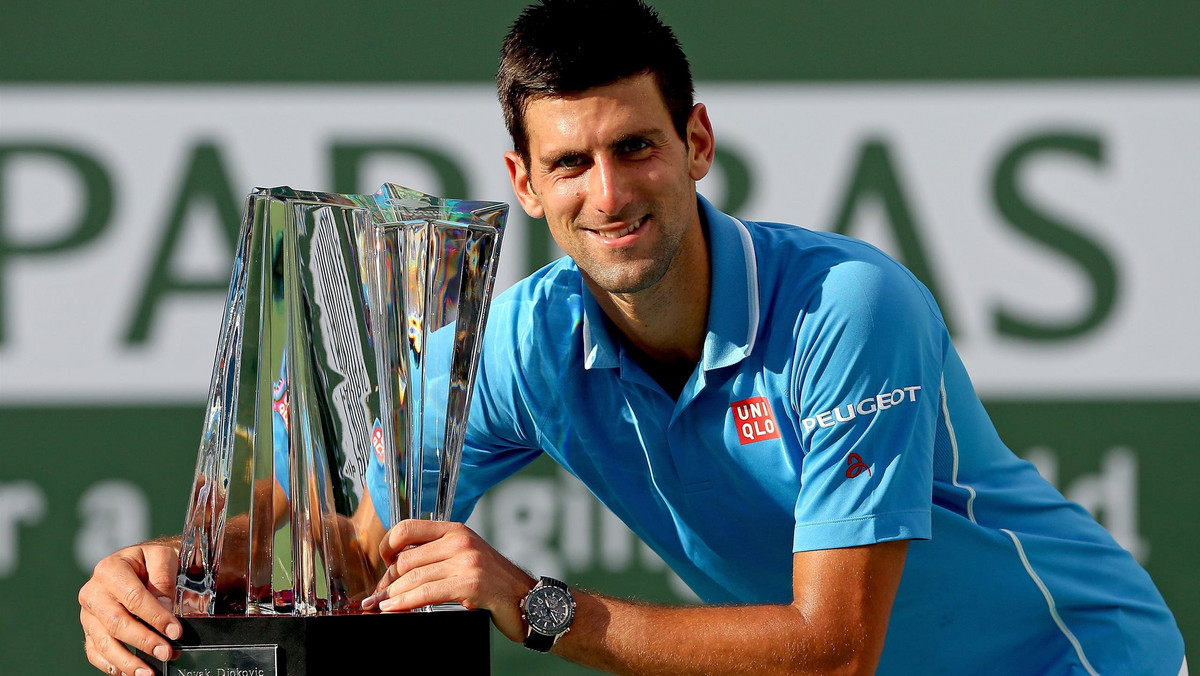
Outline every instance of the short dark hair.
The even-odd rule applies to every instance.
[[[512,25],[504,41],[496,80],[505,122],[516,150],[527,163],[529,158],[528,138],[524,117],[529,102],[537,98],[576,94],[590,88],[610,84],[627,77],[648,73],[654,76],[678,135],[686,140],[687,123],[694,103],[693,81],[687,59],[671,28],[663,24],[656,12],[639,0],[541,0],[525,9]]]

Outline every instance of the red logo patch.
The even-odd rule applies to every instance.
[[[740,444],[744,445],[770,439],[780,438],[780,433],[769,404],[766,398],[761,396],[746,399],[732,403],[730,408],[738,434]]]
[[[856,453],[850,453],[847,458],[847,463],[848,467],[846,471],[846,478],[852,478],[856,477],[866,470],[869,476],[872,476],[869,466],[864,463],[860,455]]]

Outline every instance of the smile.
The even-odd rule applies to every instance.
[[[627,227],[619,230],[609,230],[605,231],[599,230],[593,230],[592,232],[601,237],[609,239],[614,239],[622,237],[631,233],[637,230],[645,223],[646,219],[643,217],[634,222]]]

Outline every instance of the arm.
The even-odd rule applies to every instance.
[[[573,589],[578,611],[572,630],[553,648],[556,654],[585,665],[618,673],[655,674],[721,673],[872,674],[882,651],[890,611],[903,569],[908,542],[903,540],[864,546],[793,554],[794,601],[787,605],[666,607],[619,600]],[[433,603],[460,602],[466,607],[490,609],[497,628],[512,641],[523,641],[526,629],[517,606],[535,580],[508,561],[462,524],[408,521],[391,530],[380,551],[390,567],[371,603],[386,611],[406,610]]]
[[[554,651],[565,657],[618,673],[657,674],[709,673],[784,674],[873,674],[882,651],[890,611],[903,569],[907,540],[859,547],[793,554],[794,599],[791,605],[664,607],[635,604],[587,594],[576,594],[579,606],[576,628],[563,637]]]

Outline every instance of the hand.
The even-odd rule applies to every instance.
[[[380,555],[387,568],[374,593],[363,602],[365,610],[378,609],[383,612],[405,611],[440,603],[458,603],[469,609],[485,609],[490,611],[497,629],[512,641],[524,641],[526,631],[519,607],[520,602],[536,582],[530,575],[505,558],[478,535],[461,523],[420,520],[406,520],[393,527],[380,544]]]
[[[124,644],[128,644],[161,659],[169,659],[172,653],[170,645],[163,637],[140,622],[139,618],[165,636],[178,640],[183,628],[171,612],[178,561],[176,550],[171,545],[147,543],[123,549],[100,561],[94,569],[92,578],[81,588],[78,598],[81,606],[80,619],[85,636],[85,650],[90,664],[109,674],[132,674],[148,676],[152,673],[146,664],[137,658]]]

